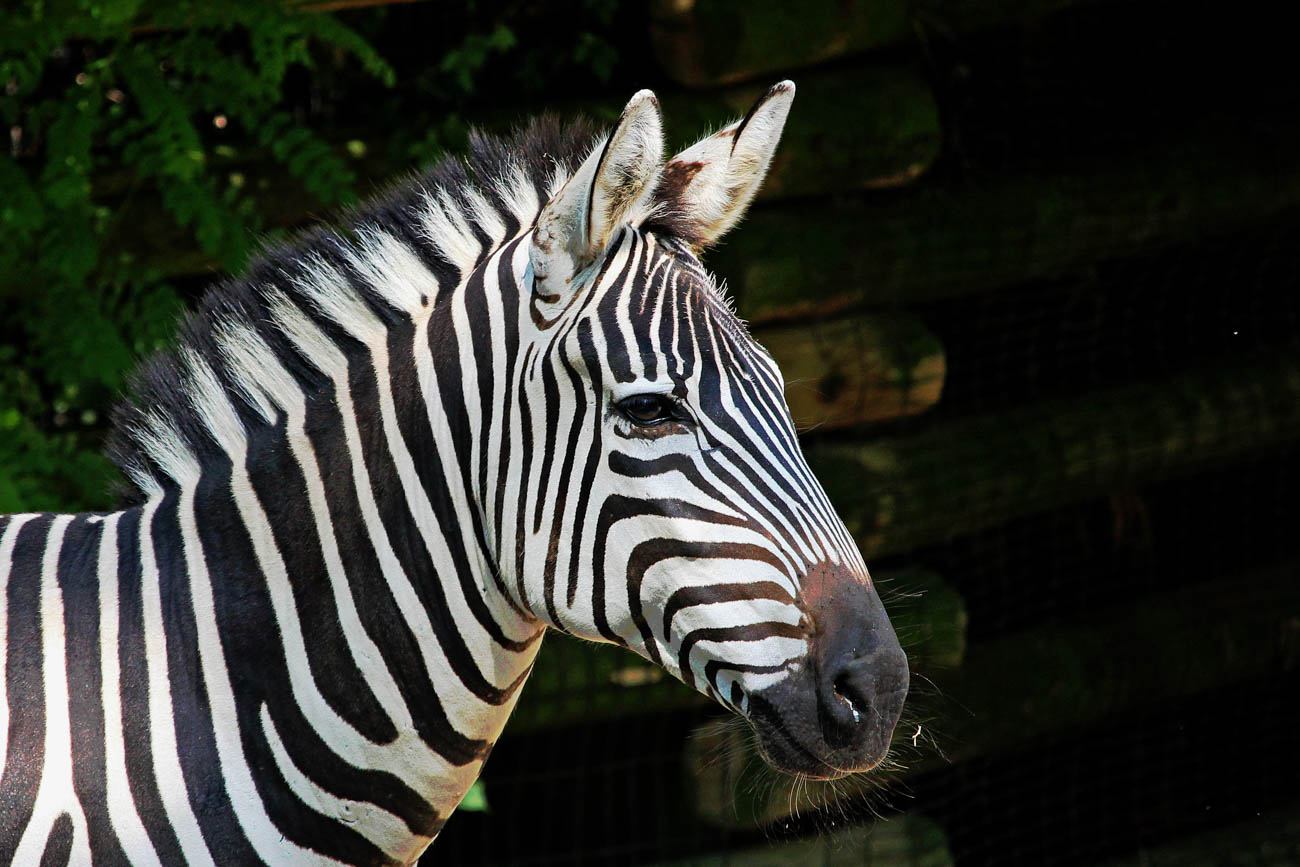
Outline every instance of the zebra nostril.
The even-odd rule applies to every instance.
[[[833,691],[837,699],[845,704],[851,712],[854,723],[858,723],[862,717],[858,705],[854,700],[852,686],[847,676],[842,674],[833,682]]]
[[[863,660],[842,657],[825,676],[818,688],[822,731],[827,743],[835,747],[843,747],[860,740],[873,704],[872,679],[868,664]]]

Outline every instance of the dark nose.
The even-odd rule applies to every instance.
[[[908,671],[906,660],[900,649],[881,647],[861,655],[844,654],[824,665],[817,687],[823,735],[828,745],[837,748],[848,747],[882,731],[892,732],[907,689]]]
[[[908,663],[875,590],[852,577],[844,576],[832,592],[826,593],[809,610],[814,622],[813,649],[820,726],[826,743],[833,748],[864,747],[873,751],[882,746],[874,741],[889,738],[900,712],[909,681]]]

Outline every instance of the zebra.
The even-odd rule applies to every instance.
[[[658,100],[637,92],[608,135],[544,116],[503,137],[474,133],[467,157],[445,160],[339,221],[265,253],[243,277],[216,285],[183,324],[174,347],[145,362],[116,415],[109,450],[131,485],[120,511],[98,514],[25,514],[0,519],[0,862],[18,864],[401,864],[420,858],[476,778],[521,692],[547,629],[629,648],[749,721],[764,758],[781,772],[824,780],[875,767],[886,755],[908,686],[908,665],[857,548],[802,457],[775,361],[753,340],[699,257],[743,217],[768,169],[796,90],[779,82],[744,116],[666,161]]]

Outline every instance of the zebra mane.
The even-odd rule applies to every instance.
[[[270,246],[251,263],[244,276],[225,279],[209,289],[195,310],[183,318],[175,345],[148,358],[133,372],[126,398],[115,408],[106,453],[132,484],[118,492],[126,504],[136,504],[164,489],[165,483],[195,476],[205,457],[218,452],[216,438],[232,424],[241,437],[241,422],[260,416],[266,422],[275,417],[266,400],[278,391],[273,373],[258,367],[258,362],[272,360],[297,383],[279,382],[279,390],[324,384],[322,374],[302,360],[289,337],[275,323],[274,314],[290,304],[319,330],[334,338],[347,333],[347,317],[389,323],[412,319],[428,304],[427,285],[407,278],[418,264],[436,277],[439,286],[453,285],[504,242],[534,223],[542,206],[589,153],[596,139],[594,127],[584,119],[563,123],[551,115],[542,115],[505,137],[471,132],[468,155],[447,157],[343,215],[336,224],[315,226],[291,241]]]

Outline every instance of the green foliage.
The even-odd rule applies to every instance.
[[[107,407],[136,357],[161,345],[181,307],[176,291],[124,250],[121,238],[146,234],[164,240],[189,237],[205,257],[232,269],[242,264],[264,223],[241,174],[216,169],[217,135],[253,141],[312,197],[327,205],[351,200],[356,179],[344,156],[284,108],[286,82],[295,70],[353,64],[390,85],[395,73],[361,36],[333,17],[257,0],[145,3],[140,0],[29,1],[6,14],[0,38],[0,116],[10,134],[10,147],[0,161],[0,391],[0,513],[28,509],[106,507],[113,471],[98,454]],[[134,220],[162,212],[166,223],[142,226]]]
[[[0,466],[0,511],[108,508],[115,472],[100,455],[110,408],[134,363],[169,339],[176,319],[214,268],[238,271],[263,238],[354,200],[357,191],[464,144],[472,114],[482,118],[484,107],[511,106],[497,118],[509,122],[526,113],[520,102],[557,91],[556,80],[607,82],[621,57],[606,37],[621,31],[617,0],[585,0],[561,20],[547,7],[515,3],[381,7],[335,15],[311,11],[310,0],[28,0],[5,12],[0,34],[0,115],[10,146],[0,154]],[[371,43],[394,55],[391,65]]]
[[[507,51],[516,44],[516,39],[512,31],[503,24],[498,24],[489,34],[472,34],[465,39],[461,46],[445,54],[440,65],[441,71],[451,73],[462,90],[469,92],[474,88],[474,75],[482,69],[492,55]]]
[[[489,812],[485,784],[481,778],[474,782],[457,808],[465,812]]]

